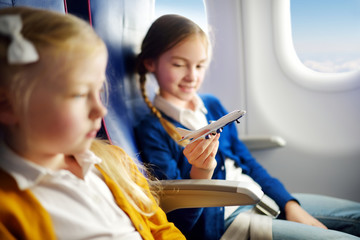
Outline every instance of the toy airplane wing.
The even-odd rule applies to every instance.
[[[220,133],[225,126],[235,121],[239,123],[239,119],[247,112],[243,110],[236,110],[222,117],[216,121],[212,121],[211,123],[204,127],[194,131],[188,130],[181,128],[176,128],[176,129],[181,136],[182,138],[178,141],[190,140],[190,143],[199,139],[204,138],[206,139],[212,134]]]

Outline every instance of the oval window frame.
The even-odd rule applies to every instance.
[[[312,90],[330,92],[337,92],[353,90],[360,87],[360,70],[356,71],[336,73],[324,73],[318,72],[309,68],[302,63],[297,54],[293,43],[291,21],[290,0],[278,0],[273,2],[273,33],[275,53],[279,64],[283,72],[292,80],[296,83],[308,89]]]

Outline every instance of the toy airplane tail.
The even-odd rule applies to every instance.
[[[176,129],[179,134],[181,135],[182,139],[178,141],[182,141],[186,139],[185,136],[186,136],[191,133],[193,132],[190,130],[189,130],[183,128],[177,127]]]

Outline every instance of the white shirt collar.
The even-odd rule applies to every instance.
[[[177,121],[186,127],[193,130],[200,128],[208,124],[206,118],[205,114],[207,114],[207,109],[206,109],[202,100],[198,95],[195,95],[193,102],[196,109],[193,111],[189,109],[181,108],[169,102],[162,97],[157,93],[154,100],[154,106],[158,109],[163,112],[168,116]]]
[[[1,155],[0,167],[10,174],[14,178],[17,183],[20,190],[28,189],[36,185],[45,177],[49,175],[53,175],[59,171],[54,171],[41,166],[27,160],[21,157],[14,152],[2,141],[0,141],[0,157]],[[86,176],[93,166],[101,162],[101,159],[97,157],[94,153],[89,150],[81,154],[77,154],[73,156],[82,168],[84,177]]]

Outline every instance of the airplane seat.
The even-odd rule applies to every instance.
[[[108,113],[103,122],[103,128],[99,136],[108,139],[114,144],[123,148],[130,156],[134,157],[138,151],[133,130],[134,123],[140,120],[135,117],[146,114],[149,110],[142,99],[134,70],[135,56],[139,50],[142,39],[153,19],[154,0],[110,0],[106,1],[100,0],[53,0],[49,1],[39,0],[0,0],[0,7],[23,6],[37,7],[76,15],[90,22],[95,30],[104,41],[107,46],[109,54],[109,61],[107,69],[108,97],[104,99],[107,103]],[[160,201],[160,205],[165,212],[181,208],[214,207],[236,205],[252,205],[258,203],[263,196],[263,192],[255,185],[235,181],[215,180],[165,180],[161,182],[163,191]]]
[[[134,114],[141,111],[142,115],[148,111],[140,94],[137,77],[134,71],[135,65],[135,58],[140,48],[141,42],[146,32],[152,21],[155,0],[135,0],[107,1],[95,0],[89,1],[67,0],[69,13],[74,14],[90,22],[96,31],[106,44],[109,52],[109,60],[106,74],[108,87],[108,96],[103,97],[109,112],[103,121],[103,126],[97,137],[109,139],[112,143],[121,147],[129,154],[138,158],[138,150],[133,130],[134,125],[137,120],[137,116],[141,116],[141,114]]]
[[[119,145],[134,156],[138,155],[138,150],[133,130],[134,125],[137,120],[134,113],[142,109],[141,112],[146,113],[147,109],[142,107],[144,103],[139,91],[138,80],[135,72],[135,58],[140,49],[141,42],[146,32],[152,21],[154,4],[154,0],[136,0],[108,1],[94,0],[91,3],[91,16],[93,27],[106,43],[109,53],[109,62],[107,72],[107,79],[109,86],[109,95],[107,99],[107,103],[108,113],[103,122],[106,127],[108,137],[114,145]]]

